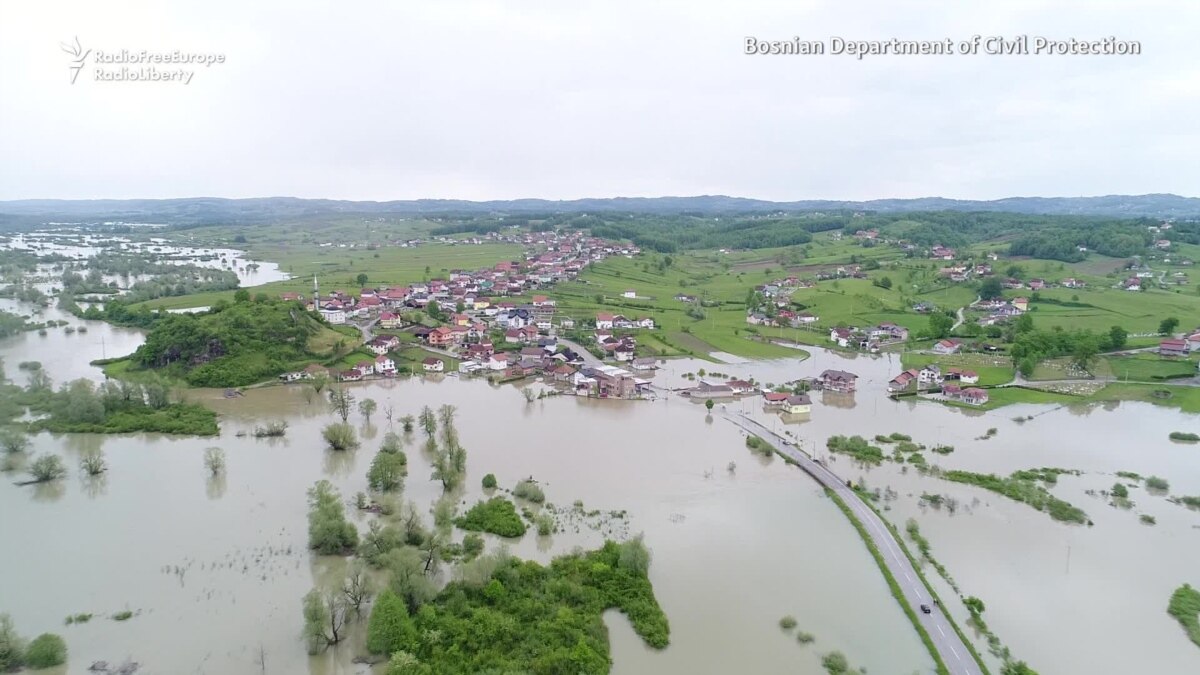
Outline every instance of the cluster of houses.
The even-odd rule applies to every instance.
[[[968,281],[975,278],[992,275],[993,271],[990,264],[959,264],[942,268],[939,272],[940,276],[946,278],[952,282],[959,283]]]
[[[962,385],[978,384],[979,375],[974,371],[953,367],[948,368],[944,373],[938,364],[929,364],[921,368],[915,368],[906,370],[889,381],[888,388],[889,393],[900,393],[942,387],[947,382],[956,382]]]
[[[1200,352],[1200,328],[1193,333],[1182,338],[1171,338],[1160,341],[1158,351],[1161,356],[1172,357],[1182,357],[1186,358],[1189,354]]]
[[[762,390],[752,382],[736,379],[721,382],[702,380],[697,386],[681,391],[681,395],[697,400],[716,400],[737,398],[750,395],[762,395],[764,407],[790,414],[807,414],[811,412],[812,399],[807,393],[795,392]],[[825,370],[817,377],[804,380],[812,389],[840,393],[851,393],[855,391],[858,376],[849,372],[838,370]]]
[[[985,327],[1004,323],[1028,311],[1030,301],[1022,296],[1008,300],[1002,299],[980,300],[969,306],[973,310],[987,313],[976,320],[977,324]]]
[[[462,307],[463,313],[453,322],[466,324],[479,316],[492,317],[518,308],[514,305],[493,301],[497,297],[521,295],[563,281],[573,279],[587,266],[615,255],[633,256],[640,252],[635,245],[588,236],[580,232],[560,234],[553,232],[538,232],[509,237],[527,247],[525,259],[521,261],[503,261],[489,268],[474,271],[454,270],[447,277],[398,287],[360,289],[358,296],[338,290],[323,296],[317,291],[315,278],[313,298],[309,299],[298,293],[283,293],[282,299],[305,302],[309,309],[319,312],[331,324],[343,324],[352,319],[370,319],[378,316],[382,327],[389,327],[384,322],[399,323],[399,311],[427,308],[433,302],[446,314],[455,314]],[[536,302],[526,308],[521,320],[534,322],[547,331],[554,314],[552,301]]]
[[[921,368],[907,369],[889,381],[888,392],[894,394],[927,390],[940,390],[940,394],[946,399],[973,405],[982,405],[988,402],[990,394],[983,388],[965,386],[979,383],[979,376],[975,371],[954,367],[947,368],[944,372],[938,364],[929,364]]]
[[[902,343],[908,340],[909,332],[907,328],[891,322],[885,322],[869,328],[846,327],[830,329],[829,340],[840,347],[865,351],[875,353],[885,346],[898,343]]]

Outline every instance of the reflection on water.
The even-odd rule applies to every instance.
[[[103,473],[96,475],[88,475],[80,471],[79,480],[81,491],[87,498],[92,499],[103,496],[107,493],[107,477]]]
[[[224,496],[227,489],[227,479],[224,472],[211,473],[210,471],[206,481],[206,494],[209,500],[217,500]]]

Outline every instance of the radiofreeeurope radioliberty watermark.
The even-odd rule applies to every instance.
[[[1012,37],[974,35],[965,39],[946,38],[929,40],[908,40],[895,38],[880,40],[856,40],[833,36],[825,40],[806,40],[796,36],[789,40],[772,40],[749,36],[744,38],[744,53],[748,55],[822,55],[851,56],[861,60],[866,57],[886,55],[909,56],[992,55],[1027,56],[1133,56],[1142,54],[1141,41],[1120,39],[1110,36],[1096,39],[1058,38],[1030,35],[1017,35]]]
[[[75,84],[81,72],[85,73],[85,78],[97,82],[144,82],[189,85],[197,72],[227,62],[223,53],[180,50],[116,49],[84,48],[77,36],[72,43],[60,43],[60,49],[71,57],[69,64],[70,83]]]

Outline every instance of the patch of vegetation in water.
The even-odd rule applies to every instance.
[[[830,437],[827,442],[827,448],[832,452],[848,455],[859,461],[874,464],[881,464],[885,458],[882,450],[877,446],[870,445],[862,436],[856,436],[849,437],[837,435]]]
[[[1188,584],[1184,584],[1175,590],[1170,599],[1167,610],[1169,614],[1177,620],[1184,629],[1189,637],[1196,645],[1200,647],[1200,591],[1193,588]]]
[[[387,614],[372,612],[369,631],[376,646],[386,646],[394,664],[402,661],[414,673],[514,672],[604,674],[610,671],[611,660],[608,633],[601,617],[606,610],[617,609],[627,615],[635,632],[651,647],[662,650],[669,643],[669,623],[657,601],[647,575],[650,556],[639,538],[620,544],[608,540],[601,549],[556,557],[548,566],[504,556],[493,559],[494,569],[485,577],[454,581],[411,613],[404,603],[386,602]]]
[[[991,474],[983,474],[960,470],[953,470],[939,473],[941,478],[954,482],[974,485],[997,493],[1046,513],[1054,520],[1082,524],[1091,523],[1084,511],[1050,494],[1038,481],[1042,481],[1053,484],[1060,473],[1072,473],[1066,470],[1044,469],[1019,471],[1007,478]]]
[[[505,498],[497,496],[485,501],[479,501],[461,517],[455,520],[455,524],[466,530],[487,532],[506,537],[519,537],[524,535],[526,531],[526,525],[521,519],[512,502]]]
[[[41,417],[25,425],[30,432],[48,431],[56,433],[119,433],[150,432],[183,435],[213,436],[219,433],[216,413],[200,404],[171,401],[169,389],[162,383],[137,384],[110,380],[98,386],[86,379],[74,380],[55,390],[43,370],[35,370],[28,386],[24,390],[8,384],[4,386],[13,405],[4,408],[3,414],[13,416],[20,414],[22,408]]]
[[[1188,432],[1180,432],[1176,431],[1169,434],[1169,438],[1172,440],[1184,442],[1200,442],[1200,434]]]

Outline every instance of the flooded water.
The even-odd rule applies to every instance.
[[[7,377],[24,386],[23,374],[18,369],[19,362],[39,360],[56,385],[71,380],[81,378],[103,379],[100,367],[89,365],[92,360],[130,355],[144,340],[144,332],[139,329],[117,327],[102,321],[81,320],[55,307],[39,308],[7,298],[0,298],[0,310],[31,316],[32,322],[67,321],[73,332],[68,332],[65,326],[47,328],[45,336],[36,331],[28,331],[0,340],[0,357],[3,361]]]
[[[322,403],[306,403],[302,386],[263,388],[231,401],[210,392],[192,392],[223,415],[218,439],[179,439],[155,436],[37,436],[35,450],[59,453],[74,470],[79,453],[92,446],[105,450],[111,470],[98,484],[72,474],[58,485],[32,488],[0,481],[3,541],[23,544],[0,548],[3,606],[23,633],[61,632],[73,653],[69,672],[82,673],[93,660],[135,659],[151,673],[262,673],[300,673],[361,673],[353,644],[309,659],[300,640],[300,597],[318,581],[336,578],[341,560],[312,556],[306,549],[305,489],[326,477],[348,498],[365,487],[365,472],[387,426],[383,412],[390,404],[398,416],[446,403],[458,406],[458,426],[469,455],[463,502],[480,498],[479,479],[491,471],[505,487],[530,474],[540,480],[551,503],[630,512],[622,532],[644,532],[654,557],[650,577],[672,627],[671,646],[661,653],[645,648],[619,613],[608,615],[616,673],[821,673],[818,655],[838,648],[870,673],[932,672],[932,663],[852,527],[809,478],[778,460],[749,455],[741,432],[715,411],[670,394],[652,402],[592,401],[563,396],[527,403],[517,388],[451,378],[363,384],[353,391],[380,404],[360,451],[332,454],[318,440],[320,427],[335,419]],[[1017,655],[1044,673],[1200,672],[1200,653],[1164,611],[1171,590],[1184,581],[1200,585],[1200,514],[1134,489],[1135,509],[1117,510],[1083,491],[1110,487],[1118,469],[1167,477],[1173,494],[1200,494],[1200,449],[1167,441],[1168,431],[1200,428],[1200,417],[1138,403],[1072,409],[1025,405],[987,413],[885,399],[883,389],[900,366],[894,356],[848,358],[817,351],[811,359],[729,364],[673,360],[654,375],[655,384],[666,389],[693,385],[683,374],[703,369],[776,383],[838,367],[861,375],[857,395],[816,395],[811,416],[783,419],[748,400],[725,403],[796,437],[805,449],[821,451],[829,434],[909,433],[917,442],[955,445],[954,454],[928,458],[946,467],[1002,473],[1044,465],[1080,469],[1084,476],[1062,478],[1053,493],[1087,510],[1095,527],[1067,526],[998,495],[885,466],[869,470],[829,457],[835,472],[899,494],[885,514],[900,526],[913,516],[964,593],[985,599],[989,625]],[[73,340],[103,335],[99,326],[84,335],[10,338],[0,345],[10,375],[41,339],[66,354],[57,372],[93,374]],[[510,545],[515,555],[544,561],[573,547],[598,545],[604,535],[585,526],[545,538],[530,534]],[[441,492],[420,450],[412,446],[404,498],[427,507]],[[289,421],[288,437],[271,441],[235,435],[274,418]],[[219,481],[207,477],[201,455],[211,445],[225,449],[229,468]],[[954,514],[918,506],[922,491],[953,495],[963,506]],[[804,648],[776,626],[789,613],[818,641]],[[87,625],[63,626],[63,617],[84,611],[98,615]],[[126,623],[99,618],[126,609],[138,613]],[[109,354],[128,353],[140,338],[134,332],[119,351],[108,345]],[[1139,512],[1156,516],[1153,528],[1137,522]],[[1036,418],[1020,425],[1011,418],[1028,413]],[[996,437],[977,441],[992,426]]]
[[[148,241],[136,241],[117,236],[102,236],[67,230],[53,230],[14,235],[4,244],[5,248],[29,250],[44,254],[57,254],[81,260],[93,257],[103,251],[113,251],[145,254],[156,260],[172,264],[193,264],[201,267],[230,270],[236,274],[241,287],[251,287],[288,279],[289,275],[281,270],[275,262],[249,260],[243,251],[225,248],[198,248],[170,245],[163,239],[152,239]],[[105,282],[114,281],[124,284],[147,279],[142,274],[128,277],[105,276]]]

